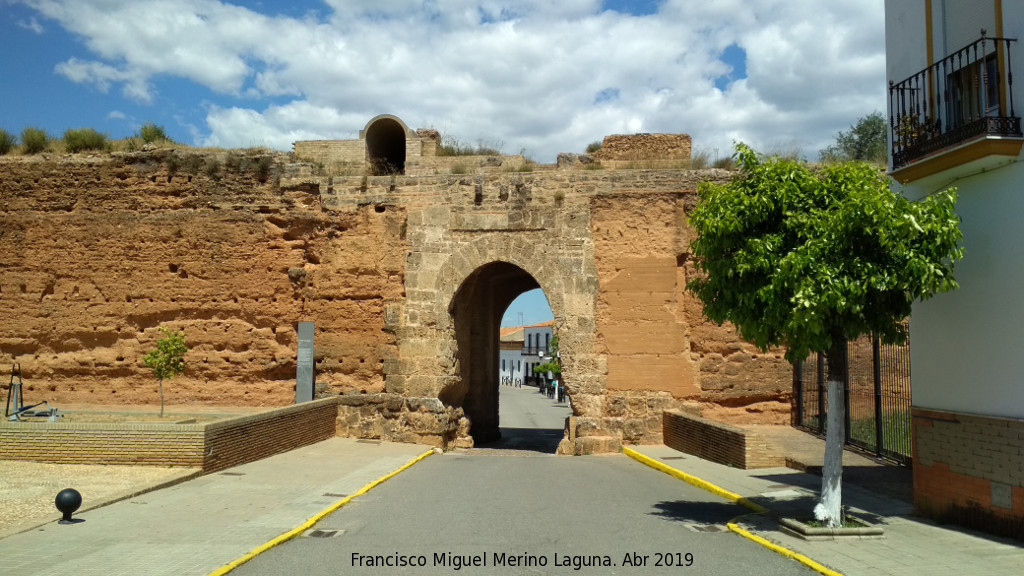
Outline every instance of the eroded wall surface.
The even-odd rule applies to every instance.
[[[729,179],[728,172],[673,170],[521,170],[520,162],[503,167],[501,158],[469,167],[470,173],[421,176],[320,176],[279,156],[269,168],[241,152],[207,156],[165,151],[111,156],[0,160],[0,303],[8,313],[0,330],[0,363],[21,362],[28,400],[80,403],[158,402],[157,385],[141,359],[165,326],[186,331],[188,371],[165,385],[169,403],[279,405],[294,399],[295,327],[298,321],[316,322],[317,395],[372,394],[372,401],[347,401],[338,425],[343,433],[457,445],[470,445],[463,409],[481,421],[490,396],[468,366],[488,361],[466,354],[464,343],[494,330],[493,354],[497,358],[497,320],[517,290],[540,285],[551,304],[560,334],[566,384],[574,412],[562,450],[577,453],[612,450],[623,442],[660,442],[662,409],[676,408],[731,422],[787,422],[790,369],[779,350],[764,354],[739,341],[732,329],[709,325],[683,287],[691,270],[687,216],[700,181]],[[377,419],[380,406],[404,405],[393,398],[443,400],[439,410],[393,410]],[[435,426],[423,414],[439,414]]]

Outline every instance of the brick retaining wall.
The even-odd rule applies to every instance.
[[[16,460],[58,463],[201,467],[206,473],[253,461],[335,436],[335,420],[337,416],[337,398],[323,400],[280,408],[257,414],[201,424],[148,423],[130,424],[112,423],[0,422],[0,460]]]
[[[784,462],[772,457],[767,448],[766,441],[755,433],[727,424],[711,421],[676,410],[665,410],[663,414],[663,430],[664,444],[676,450],[697,456],[703,459],[744,469],[785,465]]]

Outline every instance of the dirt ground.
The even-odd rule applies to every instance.
[[[0,460],[0,538],[62,517],[53,504],[56,494],[65,488],[74,488],[83,495],[82,511],[108,501],[124,498],[149,488],[198,474],[199,468],[60,464]],[[226,415],[238,416],[258,412],[261,408],[194,405],[165,405],[165,417],[159,418],[160,405],[122,405],[63,404],[54,406],[66,415],[64,422],[179,422],[193,419],[200,422],[222,418]]]

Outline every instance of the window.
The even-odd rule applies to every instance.
[[[947,100],[947,115],[948,129],[955,129],[987,116],[992,117],[1000,116],[999,80],[996,57],[994,53],[983,60],[976,61],[948,75],[947,86],[949,93]]]

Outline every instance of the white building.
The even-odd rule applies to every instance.
[[[965,255],[954,271],[961,288],[915,305],[911,319],[915,504],[923,513],[989,530],[1024,533],[1024,222],[1024,165],[1021,161],[1022,138],[1019,107],[1024,105],[1024,91],[1012,79],[1024,79],[1024,51],[1015,39],[1024,37],[1024,3],[998,0],[886,0],[885,7],[892,177],[905,185],[904,194],[913,200],[956,186]]]
[[[537,385],[537,379],[533,367],[548,362],[551,358],[549,351],[553,334],[553,320],[535,325],[500,329],[499,383],[506,385]]]

